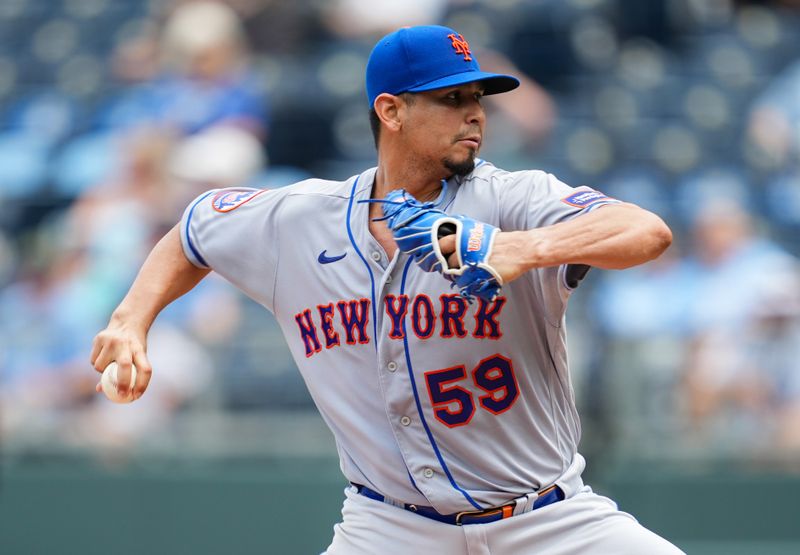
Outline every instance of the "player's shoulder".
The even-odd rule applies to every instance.
[[[500,168],[486,160],[478,159],[474,169],[464,180],[463,184],[468,185],[474,184],[483,186],[487,185],[497,187],[501,187],[513,185],[545,185],[552,176],[543,170],[535,169],[529,169],[517,171],[511,171]]]
[[[193,213],[201,211],[210,215],[216,214],[220,216],[228,214],[235,214],[237,219],[244,217],[257,217],[269,212],[281,211],[286,204],[293,199],[301,201],[288,204],[302,206],[311,211],[318,209],[317,203],[322,202],[329,206],[326,200],[333,200],[336,205],[338,200],[348,198],[351,188],[347,185],[353,181],[334,181],[314,178],[301,181],[283,187],[273,188],[241,187],[231,187],[207,191],[199,196],[191,203],[189,210]]]
[[[351,191],[354,178],[343,181],[337,181],[318,178],[310,178],[282,188],[281,191],[288,196],[321,196],[345,198],[349,198]]]

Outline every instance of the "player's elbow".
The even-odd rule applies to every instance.
[[[621,244],[622,248],[618,252],[620,256],[602,268],[620,270],[643,264],[659,257],[672,243],[672,233],[670,229],[662,219],[653,213],[640,209],[627,213],[626,230],[622,235],[624,239]]]
[[[671,245],[673,238],[672,231],[662,219],[653,213],[645,212],[645,214],[642,237],[642,244],[644,248],[644,256],[647,260],[651,260],[660,256]]]

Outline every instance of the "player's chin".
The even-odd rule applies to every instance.
[[[446,158],[443,161],[444,166],[454,175],[461,176],[466,176],[474,170],[475,164],[475,158],[476,154],[475,149],[469,149],[470,151],[467,156],[458,157],[454,156]]]

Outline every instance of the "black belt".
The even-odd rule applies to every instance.
[[[413,504],[403,504],[404,509],[437,521],[455,525],[488,523],[512,517],[517,503],[512,502],[505,505],[484,510],[466,511],[449,514],[441,514],[432,507]],[[534,510],[565,499],[563,490],[555,484],[538,492],[538,496],[529,510]],[[378,492],[362,485],[353,483],[358,493],[368,498],[382,502],[386,502],[386,497]]]

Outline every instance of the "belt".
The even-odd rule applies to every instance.
[[[518,503],[514,500],[508,504],[483,510],[465,511],[449,514],[442,514],[432,507],[403,503],[389,503],[396,506],[400,506],[406,510],[437,521],[453,525],[476,524],[488,523],[508,518],[514,515]],[[534,510],[565,499],[564,491],[556,485],[552,485],[538,492],[535,500],[525,512]],[[378,492],[360,484],[352,483],[358,493],[368,498],[382,502],[387,502],[387,498]],[[521,497],[523,501],[527,497]]]

